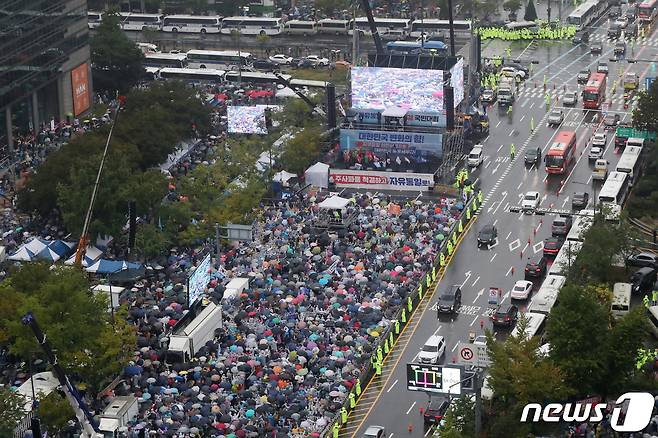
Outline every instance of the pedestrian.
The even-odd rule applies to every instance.
[[[510,144],[510,154],[511,160],[514,160],[515,156],[515,146],[512,142],[512,144]]]
[[[650,306],[650,303],[648,295],[645,294],[643,298],[643,305],[647,308],[651,307]]]
[[[658,288],[657,288],[652,291],[652,305],[654,306],[658,305]]]

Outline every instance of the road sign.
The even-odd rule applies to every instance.
[[[453,367],[438,365],[432,365],[409,363],[407,365],[407,390],[414,391],[447,394],[461,395],[462,391],[462,384],[461,386],[463,367]]]
[[[648,90],[650,89],[655,79],[655,77],[646,77],[645,80],[645,89]]]
[[[482,368],[489,367],[491,363],[486,345],[476,344],[464,342],[460,342],[457,349],[458,353],[457,358],[457,362],[459,365],[479,367]]]
[[[617,137],[630,138],[639,138],[651,140],[656,140],[656,132],[644,131],[639,130],[632,128],[622,127],[624,128],[617,128],[615,134]]]

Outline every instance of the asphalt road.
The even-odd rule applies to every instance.
[[[606,39],[607,20],[602,20],[591,40],[603,42],[604,51],[601,56],[590,55],[588,45],[573,46],[569,41],[538,47],[533,56],[541,62],[518,95],[511,118],[495,105],[489,108],[491,133],[484,142],[485,162],[471,174],[479,179],[486,199],[475,223],[468,231],[438,287],[439,293],[454,284],[461,284],[463,292],[462,306],[454,319],[448,317],[437,320],[435,302],[430,303],[390,374],[383,376],[383,389],[368,412],[352,430],[351,436],[362,436],[367,426],[374,424],[386,426],[386,437],[403,436],[420,436],[424,434],[422,417],[418,409],[427,405],[427,394],[407,391],[406,386],[406,364],[414,361],[425,341],[433,334],[444,335],[447,345],[444,364],[456,359],[457,342],[467,342],[470,330],[483,334],[479,323],[483,321],[485,329],[491,329],[488,304],[488,288],[495,286],[506,292],[502,302],[509,302],[509,291],[515,282],[523,278],[523,271],[527,258],[542,251],[544,239],[550,236],[550,227],[553,216],[539,216],[508,213],[509,205],[520,205],[520,199],[526,191],[538,191],[542,196],[541,207],[570,208],[570,195],[576,191],[593,192],[591,177],[592,166],[587,160],[588,142],[593,132],[603,128],[595,121],[595,111],[582,109],[582,102],[571,108],[562,108],[561,97],[566,90],[582,90],[576,82],[577,72],[586,66],[595,69],[598,61],[609,61],[615,43]],[[577,162],[569,174],[548,176],[543,168],[527,167],[522,160],[526,147],[540,147],[546,152],[559,129],[575,130],[577,134]],[[614,95],[610,91],[611,85],[618,77],[618,63],[609,63],[608,96],[611,101],[608,110],[620,113],[622,121],[630,121],[631,113],[623,107],[621,86]],[[547,114],[542,86],[544,73],[547,77],[553,106],[565,110],[565,121],[558,129],[546,127]],[[658,53],[658,33],[654,33],[635,44],[634,58],[654,59]],[[498,227],[498,243],[490,249],[478,249],[476,240],[479,229],[490,222]],[[644,77],[654,75],[647,63],[624,64],[625,70],[640,73],[640,86],[644,85]],[[620,156],[614,148],[614,134],[610,131],[605,156],[613,169]],[[516,158],[510,161],[510,143],[516,144]],[[530,132],[530,119],[535,121],[535,133]],[[520,301],[519,307],[523,310],[528,303]],[[506,332],[496,330],[502,338]],[[414,432],[407,431],[410,423]],[[535,283],[535,291],[541,282]]]

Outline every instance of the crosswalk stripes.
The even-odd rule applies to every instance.
[[[658,47],[658,36],[647,37],[641,37],[635,38],[635,46],[649,46]],[[596,34],[590,36],[589,41],[592,42],[602,42],[600,43],[609,42],[611,43],[617,40],[609,38],[604,34]],[[630,41],[627,41],[627,44],[631,45]]]

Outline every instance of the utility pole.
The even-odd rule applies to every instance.
[[[558,17],[560,22],[562,22],[562,14],[563,0],[558,0]]]
[[[548,21],[550,25],[551,17],[551,0],[547,0],[547,9]]]
[[[357,25],[353,25],[352,46],[352,65],[357,67],[358,53],[358,44],[359,32],[356,26]],[[355,23],[356,17],[356,2],[353,6],[353,18],[352,22]]]
[[[478,368],[473,377],[474,381],[475,401],[475,436],[476,438],[480,436],[481,429],[482,415],[481,384],[480,373]]]
[[[455,44],[454,27],[453,8],[453,4],[452,0],[448,0],[449,23],[450,41],[450,50],[451,56],[455,57]]]

